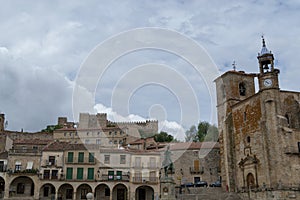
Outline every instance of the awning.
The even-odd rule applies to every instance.
[[[20,161],[16,161],[15,165],[21,165],[21,162]]]
[[[26,169],[32,169],[33,165],[33,162],[31,161],[29,162],[27,162],[27,166]]]

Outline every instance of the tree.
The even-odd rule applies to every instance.
[[[185,135],[185,141],[188,142],[196,141],[197,139],[196,140],[197,136],[197,133],[198,131],[195,125],[192,125],[189,130],[188,129],[185,133],[186,137]]]
[[[175,139],[174,138],[173,136],[168,134],[167,132],[162,131],[158,134],[155,134],[154,136],[154,140],[157,142],[171,142]]]
[[[185,140],[188,142],[194,141],[194,142],[213,141],[217,141],[218,139],[218,130],[216,126],[204,121],[200,121],[197,127],[197,129],[195,125],[192,125],[190,129],[186,131],[186,136]]]

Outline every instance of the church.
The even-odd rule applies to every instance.
[[[223,74],[215,80],[217,97],[218,124],[220,136],[220,143],[222,187],[228,191],[232,192],[236,192],[246,199],[300,199],[300,92],[280,90],[279,77],[280,70],[274,66],[274,56],[272,52],[268,50],[264,38],[262,38],[262,48],[257,57],[259,73],[249,73],[234,70],[228,71]],[[254,89],[257,84],[259,89]]]

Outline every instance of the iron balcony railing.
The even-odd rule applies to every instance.
[[[154,184],[158,183],[158,179],[159,181],[158,177],[145,177],[135,176],[133,177],[132,178],[132,182],[135,183],[143,183]]]
[[[70,164],[95,164],[96,159],[94,157],[93,159],[89,157],[83,157],[83,159],[76,157],[71,158],[67,157],[65,157],[65,163]]]
[[[126,174],[127,175],[113,175],[103,174],[97,179],[100,181],[128,181],[130,180],[130,176]]]

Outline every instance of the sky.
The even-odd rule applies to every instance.
[[[272,51],[275,57],[275,66],[280,69],[280,89],[299,91],[300,57],[298,53],[300,49],[300,2],[295,0],[285,1],[268,0],[264,1],[236,1],[196,0],[102,1],[93,0],[81,1],[23,1],[19,0],[1,1],[0,14],[0,112],[5,114],[9,130],[39,131],[50,124],[56,124],[58,116],[67,116],[71,122],[78,120],[78,112],[106,112],[111,121],[142,121],[146,119],[157,119],[161,130],[167,131],[179,139],[183,139],[185,130],[202,120],[217,125],[215,103],[214,78],[231,69],[234,60],[238,71],[258,72],[257,55],[261,48],[261,36],[264,35],[268,49]],[[93,57],[93,68],[87,67]],[[206,60],[206,64],[197,64],[197,58],[199,62]],[[138,48],[135,44],[144,46]],[[104,60],[108,61],[104,67]]]

